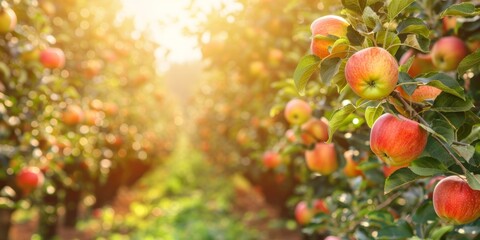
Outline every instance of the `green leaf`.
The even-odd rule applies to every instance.
[[[335,111],[329,121],[329,127],[328,131],[329,133],[329,137],[328,142],[330,143],[332,139],[334,132],[340,127],[345,124],[347,117],[356,110],[356,107],[352,104],[351,103]]]
[[[416,18],[408,18],[400,22],[397,28],[397,33],[400,34],[404,34],[409,33],[418,34],[426,38],[428,38],[430,34],[430,30],[428,28],[426,24],[422,19]]]
[[[337,73],[331,80],[331,84],[337,86],[337,91],[340,92],[344,89],[347,84],[344,73],[346,64],[346,60],[342,60]]]
[[[413,0],[392,0],[388,6],[387,8],[388,14],[388,19],[391,20],[395,19],[401,12],[411,4],[415,1]]]
[[[366,215],[369,220],[379,222],[385,224],[391,224],[394,222],[394,218],[393,217],[388,211],[382,210],[378,210],[370,212]]]
[[[351,26],[351,25],[347,27],[347,35],[346,35],[349,41],[352,45],[358,46],[363,44],[365,37],[358,32]]]
[[[473,74],[478,74],[480,70],[479,70],[478,66],[480,65],[480,49],[475,52],[465,57],[460,63],[457,69],[458,75],[461,76],[467,72],[470,69],[474,70]]]
[[[321,62],[320,67],[320,75],[321,79],[324,83],[328,83],[339,71],[341,63],[342,62],[340,58],[328,58],[330,59],[325,59]]]
[[[365,6],[365,5],[364,1],[354,0],[342,0],[342,6],[343,4],[344,8],[349,9],[359,14],[361,14],[362,13]]]
[[[376,39],[377,43],[384,48],[387,49],[390,54],[395,55],[399,48],[401,43],[401,41],[397,34],[393,32],[379,31],[376,37]],[[391,48],[392,45],[396,45],[392,47]]]
[[[433,175],[442,173],[448,169],[438,160],[434,158],[430,157],[421,157],[412,162],[410,166],[409,167],[412,172],[420,176],[431,176]]]
[[[474,107],[472,100],[468,97],[465,101],[459,98],[448,93],[442,93],[438,96],[437,96],[435,100],[433,105],[432,110],[443,112],[465,112],[470,110],[470,109]]]
[[[388,240],[397,239],[405,239],[413,236],[413,231],[411,227],[408,223],[403,220],[400,220],[394,225],[382,228],[378,231],[378,239],[390,239]]]
[[[458,155],[459,155],[463,158],[468,162],[471,160],[475,153],[475,147],[471,145],[464,146],[462,145],[455,145],[455,143],[452,147]]]
[[[448,152],[444,149],[440,143],[431,136],[429,136],[427,141],[427,145],[424,151],[428,153],[428,155],[442,162],[444,166],[449,167],[455,163],[454,159],[450,156]]]
[[[383,114],[384,110],[384,108],[380,105],[376,107],[374,107],[370,106],[366,108],[365,113],[365,117],[367,124],[370,128],[372,127],[374,122]]]
[[[422,52],[426,53],[429,51],[430,43],[430,39],[428,38],[426,38],[420,35],[412,34],[408,34],[404,42],[406,45],[410,47],[418,50]]]
[[[422,177],[416,174],[408,168],[400,168],[393,173],[386,179],[384,189],[384,194],[387,194],[394,190],[395,190],[403,186],[420,178]]]
[[[303,147],[297,144],[289,144],[291,145],[287,145],[282,151],[281,154],[284,155],[291,155],[297,153],[303,152],[304,151]]]
[[[399,72],[399,78],[398,82],[401,84],[402,83],[415,83],[415,81],[405,72]],[[405,84],[400,86],[402,87],[402,88],[409,96],[412,95],[415,90],[417,86],[416,84]]]
[[[296,88],[300,95],[304,95],[305,91],[305,88],[308,82],[308,81],[315,71],[318,70],[319,62],[320,64],[321,59],[314,55],[306,55],[301,59],[294,72],[294,79]]]
[[[459,84],[457,80],[444,73],[432,73],[422,77],[416,78],[416,80],[427,84],[427,85],[435,87],[443,91],[458,97],[462,99],[463,100],[465,100],[464,91],[463,89]]]
[[[470,16],[474,15],[476,11],[475,6],[474,4],[465,2],[467,3],[454,4],[449,7],[441,13],[440,17],[449,16]]]
[[[441,240],[443,236],[447,233],[451,232],[454,228],[453,224],[448,226],[446,226],[438,228],[433,231],[431,235],[432,240]]]
[[[382,27],[379,16],[377,15],[375,11],[373,11],[368,5],[363,11],[362,17],[364,22],[368,28],[373,29],[372,32],[378,32]]]
[[[434,209],[432,201],[424,201],[421,206],[417,209],[412,218],[413,221],[418,224],[424,224],[428,222],[429,221],[435,221],[437,218],[437,216]]]
[[[432,122],[432,128],[435,132],[436,134],[441,135],[448,144],[451,144],[455,139],[455,130],[449,124],[446,120],[442,119],[434,119]]]
[[[475,175],[467,171],[466,174],[467,181],[470,187],[475,190],[480,190],[480,175],[477,174]]]

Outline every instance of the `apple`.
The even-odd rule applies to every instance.
[[[432,56],[429,54],[415,53],[414,49],[409,49],[400,59],[399,64],[402,65],[406,63],[412,56],[414,57],[411,65],[407,72],[411,77],[414,77],[423,73],[426,73],[431,72],[436,70],[435,66],[433,65]]]
[[[274,49],[270,49],[268,57],[269,59],[270,64],[274,65],[275,66],[279,64],[280,64],[284,57],[283,51],[279,50],[281,49],[272,48]]]
[[[328,140],[328,126],[325,122],[320,119],[314,118],[310,118],[308,121],[301,126],[301,137],[305,145],[310,145],[317,142],[324,142]]]
[[[45,68],[53,69],[60,68],[64,67],[65,63],[65,57],[64,53],[61,49],[57,48],[47,48],[40,52],[40,61]]]
[[[16,183],[18,187],[22,190],[24,194],[28,194],[34,190],[42,185],[43,185],[44,180],[44,176],[40,169],[36,167],[24,167],[26,168],[22,168],[16,176]]]
[[[12,9],[7,7],[0,10],[0,33],[4,34],[13,31],[17,23],[17,17],[15,13]]]
[[[326,143],[316,143],[314,150],[307,150],[305,153],[305,157],[308,168],[313,171],[321,174],[328,175],[334,172],[338,168],[337,155],[336,157],[335,147],[333,143],[328,144]]]
[[[311,209],[310,209],[305,201],[302,201],[298,203],[295,208],[295,217],[298,223],[302,225],[308,224],[312,218],[313,217],[313,213]]]
[[[353,91],[359,96],[366,99],[373,100],[381,99],[386,97],[395,89],[398,79],[398,64],[396,60],[389,52],[382,48],[376,47],[371,47],[359,51],[352,55],[348,60],[345,67],[345,76],[348,84]]]
[[[447,16],[442,19],[442,29],[444,33],[448,33],[451,30],[455,30],[457,23],[457,18],[454,16]]]
[[[405,167],[407,166],[392,166],[384,165],[382,168],[385,178],[389,177],[389,176],[397,170],[401,168]]]
[[[452,222],[456,224],[466,224],[474,221],[480,217],[480,190],[473,190],[468,184],[466,180],[462,177],[456,175],[447,177],[441,180],[436,186],[433,193],[433,203],[436,214],[441,218]]]
[[[95,110],[89,110],[85,112],[85,115],[84,120],[87,125],[93,126],[97,124],[99,117],[99,112]]]
[[[78,124],[83,121],[84,117],[84,114],[82,109],[77,105],[69,105],[65,110],[63,113],[62,118],[62,120],[65,124],[70,125],[74,125]]]
[[[324,200],[322,199],[315,199],[313,203],[313,209],[315,214],[320,213],[322,213],[329,214],[330,212]]]
[[[433,46],[431,52],[433,62],[434,66],[443,71],[450,71],[455,70],[463,59],[468,53],[467,47],[463,41],[457,37],[453,36],[446,36],[448,37],[443,37],[438,40]]]
[[[324,58],[330,55],[329,48],[334,44],[335,40],[331,39],[327,39],[329,35],[335,36],[340,38],[346,36],[347,32],[347,28],[350,24],[343,18],[338,16],[332,15],[328,15],[319,18],[313,21],[310,27],[312,34],[311,48],[311,52],[315,55],[321,58]],[[331,57],[342,57],[346,56],[346,52],[347,48],[343,45],[332,49]],[[319,35],[319,37],[315,36]]]
[[[262,157],[263,163],[264,166],[268,169],[272,169],[278,166],[281,162],[281,156],[276,152],[272,151],[268,151],[264,153]]]
[[[297,141],[297,138],[294,130],[293,129],[289,129],[285,132],[285,136],[288,141],[288,142],[293,143]]]
[[[480,47],[480,41],[477,36],[476,38],[471,39],[467,40],[466,44],[467,46],[470,51],[471,52],[473,52],[477,51]]]
[[[358,168],[359,163],[367,159],[368,155],[364,153],[359,161],[355,161],[353,158],[358,151],[356,151],[351,149],[344,152],[344,157],[346,161],[346,162],[345,166],[343,170],[344,174],[348,177],[355,177],[360,176],[364,173]]]
[[[89,60],[82,63],[82,67],[84,74],[87,78],[92,78],[98,75],[103,67],[103,62],[99,60]]]
[[[285,108],[284,113],[285,118],[290,124],[299,125],[303,124],[304,123],[309,119],[310,119],[312,113],[312,109],[310,105],[306,102],[302,100],[298,99],[291,99],[287,104]]]
[[[386,113],[379,117],[372,126],[370,137],[370,145],[371,149],[377,156],[381,160],[391,166],[398,166],[407,165],[418,157],[423,151],[426,145],[428,135],[426,131],[420,127],[418,122],[408,119],[400,115],[397,117],[389,113]]]
[[[327,237],[323,239],[325,240],[341,240],[341,238],[334,236],[327,236]]]
[[[435,100],[435,98],[443,91],[439,89],[431,86],[425,85],[421,85],[416,88],[412,94],[413,95],[408,95],[400,86],[396,88],[396,89],[404,99],[406,99],[412,102],[420,103],[427,100]]]
[[[109,102],[103,104],[103,110],[107,116],[113,116],[117,114],[119,109],[118,110],[118,106],[115,103]]]

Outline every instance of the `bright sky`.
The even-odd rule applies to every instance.
[[[191,0],[122,0],[124,4],[124,13],[127,15],[135,15],[137,22],[137,27],[141,29],[146,27],[150,28],[155,38],[162,46],[170,51],[169,59],[164,59],[162,52],[158,51],[156,54],[159,60],[160,70],[165,70],[171,62],[182,62],[201,59],[201,54],[200,50],[196,48],[196,39],[187,37],[182,33],[183,27],[192,24],[188,11]],[[223,2],[235,8],[234,0],[198,0],[193,2],[193,7],[202,10],[206,10]],[[158,22],[163,22],[162,27]]]

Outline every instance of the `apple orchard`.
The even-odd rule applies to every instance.
[[[0,0],[0,47],[0,239],[196,239],[478,239],[480,235],[480,2],[445,0],[338,0],[251,0],[219,1],[208,8],[194,8],[204,2],[194,0],[179,18],[191,18],[192,22],[181,31],[195,41],[202,56],[197,62],[202,72],[198,75],[188,63],[171,63],[170,74],[158,70],[158,61],[168,61],[170,50],[160,44],[151,28],[138,28],[138,17],[122,13],[124,1],[112,0],[87,1],[83,0]],[[169,75],[183,90],[176,94],[168,84]],[[145,9],[168,5],[145,1]],[[194,84],[191,96],[186,84]]]

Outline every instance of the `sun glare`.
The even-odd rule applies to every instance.
[[[137,29],[149,29],[162,48],[170,51],[166,60],[162,50],[157,53],[159,60],[160,69],[166,69],[170,63],[183,62],[197,60],[201,58],[200,50],[197,48],[196,39],[191,37],[185,36],[182,29],[187,26],[191,27],[193,23],[189,12],[192,9],[196,9],[196,11],[206,11],[213,7],[217,6],[222,3],[229,7],[235,7],[239,5],[233,0],[203,0],[199,1],[183,0],[169,1],[171,0],[122,0],[124,5],[123,14],[135,17]]]

